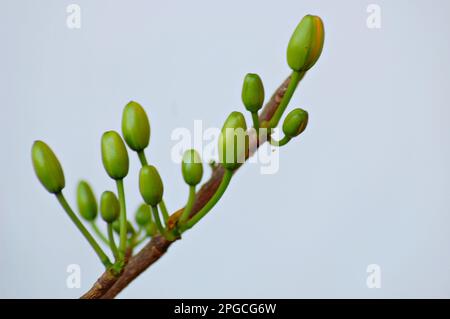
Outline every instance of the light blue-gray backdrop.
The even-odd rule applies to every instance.
[[[450,115],[449,64],[450,6],[449,1],[260,1],[86,1],[32,1],[2,0],[0,8],[0,134],[1,138],[0,229],[0,297],[76,297],[89,288],[103,269],[93,252],[52,197],[39,184],[31,167],[30,148],[35,138],[47,141],[59,156],[66,173],[68,199],[74,205],[75,187],[80,178],[89,178],[96,192],[115,187],[102,168],[99,141],[103,131],[120,128],[121,109],[132,98],[145,106],[152,121],[152,138],[148,156],[159,168],[165,181],[167,205],[173,210],[184,204],[187,192],[178,165],[170,161],[171,133],[176,127],[192,128],[194,119],[203,119],[205,127],[219,127],[231,110],[243,110],[240,100],[241,81],[247,71],[261,74],[268,96],[289,73],[284,54],[291,33],[304,14],[320,14],[326,26],[326,43],[322,57],[302,83],[289,108],[301,106],[310,112],[310,123],[303,136],[282,149],[278,174],[261,176],[258,165],[247,165],[237,174],[223,200],[206,219],[169,249],[168,254],[126,289],[120,297],[293,297],[450,297]],[[130,212],[140,203],[137,185],[138,160],[132,155],[130,175],[125,182]],[[73,2],[81,6],[81,29],[68,29],[66,7]],[[82,288],[66,288],[67,265],[76,264],[81,266]],[[367,6],[373,2],[381,7],[381,29],[367,28]],[[381,266],[381,289],[369,289],[366,284],[368,264]]]

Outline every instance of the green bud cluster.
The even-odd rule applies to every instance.
[[[249,155],[249,138],[245,116],[240,112],[231,112],[224,123],[218,141],[219,160],[224,169],[217,170],[218,165],[211,165],[213,171],[223,173],[222,178],[214,193],[207,202],[194,212],[194,207],[197,199],[196,188],[203,178],[203,164],[199,153],[193,149],[187,150],[183,155],[181,165],[182,178],[189,188],[189,196],[185,206],[170,217],[163,200],[164,184],[156,167],[148,164],[144,151],[149,146],[151,133],[150,121],[143,107],[135,101],[130,101],[123,109],[121,124],[121,135],[115,131],[106,131],[101,138],[101,157],[104,168],[109,177],[115,180],[117,192],[105,191],[101,194],[99,204],[92,188],[87,181],[80,181],[77,186],[76,199],[79,213],[84,221],[90,224],[96,234],[111,250],[115,259],[114,263],[110,262],[109,258],[69,205],[62,193],[65,186],[64,172],[58,159],[49,146],[41,141],[35,141],[31,150],[32,164],[38,180],[48,192],[53,193],[70,218],[92,247],[106,268],[117,274],[121,272],[125,264],[125,252],[135,247],[149,236],[163,236],[166,240],[173,241],[185,231],[191,228],[209,212],[221,198],[228,186],[235,171]],[[251,113],[254,128],[259,133],[261,128],[273,129],[277,126],[298,84],[308,70],[315,65],[323,50],[324,38],[324,28],[322,20],[318,16],[307,15],[302,19],[293,33],[287,48],[287,62],[292,71],[289,83],[281,99],[269,103],[278,103],[274,111],[259,113],[264,103],[265,93],[263,82],[258,74],[249,73],[245,76],[242,87],[241,99],[246,110]],[[134,220],[138,228],[137,232],[131,222],[127,219],[124,184],[123,180],[129,173],[129,159],[127,147],[138,154],[142,166],[139,172],[139,191],[145,203],[141,204],[136,211]],[[284,138],[275,145],[282,146],[304,131],[308,122],[308,112],[298,108],[287,114],[282,126]],[[99,209],[108,233],[106,238],[98,227],[96,221]],[[119,245],[115,246],[115,231],[119,236]],[[256,135],[256,145],[260,145],[260,134]],[[269,135],[266,140],[273,144],[273,140]],[[139,238],[143,231],[143,237]]]

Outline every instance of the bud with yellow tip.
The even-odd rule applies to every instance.
[[[322,52],[324,41],[324,28],[323,23],[320,17],[311,15],[306,15],[301,21],[296,28],[290,39],[287,50],[287,61],[292,70],[300,72],[309,70],[318,60]]]

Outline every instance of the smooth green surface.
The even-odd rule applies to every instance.
[[[242,113],[234,111],[230,114],[224,123],[220,134],[218,143],[219,159],[223,166],[227,169],[234,170],[242,163],[245,161],[245,153],[247,141],[247,137],[246,133],[247,127],[245,119]]]
[[[161,209],[165,222],[166,221],[168,220],[169,216],[164,200],[165,199],[162,199],[158,206],[159,206],[159,209]],[[140,160],[141,164],[141,166],[147,166],[148,164],[147,158],[146,157],[144,151],[139,151],[141,152],[137,152],[139,160]]]
[[[141,166],[149,165],[148,164],[148,163],[144,152],[143,150],[138,152],[137,152],[139,160],[140,160],[141,164]]]
[[[158,205],[159,209],[160,209],[164,219],[164,222],[167,223],[169,218],[169,214],[167,208],[163,199],[162,199]]]
[[[185,151],[182,160],[182,173],[184,180],[188,185],[192,186],[197,185],[201,181],[203,174],[203,165],[200,156],[196,150],[192,149]]]
[[[307,125],[308,121],[308,112],[302,109],[298,108],[291,111],[286,117],[283,123],[282,129],[285,135],[286,136],[292,138],[302,133],[305,129]]]
[[[242,92],[241,97],[244,105],[247,110],[252,113],[258,112],[261,108],[263,106],[265,95],[263,83],[261,79],[258,74],[249,73],[245,76],[243,84]]]
[[[120,212],[120,205],[119,201],[114,193],[110,191],[106,191],[102,193],[100,201],[100,208],[101,216],[104,221],[108,223],[112,223],[119,218]]]
[[[97,218],[98,207],[96,198],[91,186],[85,181],[79,181],[77,188],[77,202],[78,210],[80,214],[85,220],[89,221],[93,221]]]
[[[107,256],[101,248],[96,241],[78,218],[69,205],[66,200],[63,194],[60,192],[55,194],[59,202],[70,218],[92,247],[106,268],[110,267],[112,264]]]
[[[118,180],[122,179],[128,174],[129,168],[129,160],[127,151],[124,143],[122,139],[118,133],[114,131],[108,131],[103,134],[101,141],[101,147],[102,159],[104,167],[109,176],[113,179]]]
[[[150,165],[146,165],[141,168],[139,176],[139,186],[140,192],[144,200],[148,205],[153,206],[157,205],[161,202],[163,195],[164,190],[162,181],[160,176],[155,166]]]
[[[260,127],[259,118],[257,113],[255,112],[253,113],[251,113],[253,125],[254,128],[258,131]]]
[[[121,180],[116,180],[117,190],[119,197],[120,211],[119,218],[120,230],[119,235],[120,239],[119,244],[119,260],[122,261],[124,260],[125,256],[127,240],[127,235],[128,229],[126,211],[125,196],[123,180],[119,179]]]
[[[280,147],[286,145],[291,139],[290,137],[286,136],[285,136],[279,141],[278,141],[271,137],[269,140],[270,144],[274,146]]]
[[[189,186],[189,194],[187,203],[184,208],[181,216],[178,222],[179,225],[181,225],[185,224],[189,217],[192,210],[193,206],[195,202],[195,186]]]
[[[119,256],[118,250],[117,246],[115,242],[114,236],[112,223],[108,223],[107,228],[108,238],[110,247],[114,257],[115,257],[116,262],[118,260]]]
[[[271,119],[269,123],[269,127],[271,128],[275,128],[278,124],[291,99],[299,83],[305,74],[305,72],[301,72],[293,71],[291,75],[289,84],[283,97],[279,105]]]
[[[153,215],[154,220],[157,228],[160,234],[166,238],[167,240],[171,241],[175,239],[175,237],[166,230],[161,221],[158,210],[158,208],[155,204],[155,206],[151,206],[151,208]]]
[[[150,207],[146,204],[144,204],[144,203],[140,205],[136,211],[135,216],[135,220],[137,224],[138,225],[142,227],[143,227],[149,224],[152,220],[152,216]]]
[[[122,133],[125,140],[128,146],[133,150],[138,152],[145,149],[148,146],[150,138],[150,124],[147,115],[145,111],[140,104],[134,101],[130,101],[125,107],[123,111],[122,118]]]
[[[162,224],[161,221],[159,214],[158,208],[155,204],[155,206],[151,206],[152,214],[153,212],[153,217],[155,221],[156,226],[160,234],[163,235],[165,234],[165,229]]]
[[[186,227],[182,228],[182,230],[189,229],[193,227],[197,223],[214,207],[223,195],[227,188],[234,173],[230,170],[226,169],[224,175],[220,184],[214,195],[211,198],[199,212],[198,212],[187,222]]]
[[[289,42],[287,50],[287,61],[292,70],[297,71],[307,71],[317,62],[322,52],[324,40],[324,28],[322,20],[318,16],[306,15],[300,22],[293,33]]]
[[[35,172],[38,178],[42,185],[46,188],[48,192],[55,194],[60,192],[65,186],[65,179],[63,171],[61,165],[59,161],[54,153],[48,145],[42,141],[34,141],[32,148],[32,161]]]

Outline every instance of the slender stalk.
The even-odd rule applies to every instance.
[[[181,216],[178,222],[179,226],[180,225],[186,224],[185,223],[189,217],[193,207],[195,200],[195,186],[191,186],[190,184],[189,189],[189,195],[187,203],[184,208]]]
[[[117,261],[119,257],[118,249],[115,243],[113,231],[112,223],[108,223],[107,227],[107,231],[109,240],[109,244],[114,256],[116,260]]]
[[[277,126],[281,118],[281,117],[289,103],[300,81],[304,76],[305,75],[305,71],[293,71],[291,75],[290,81],[285,93],[279,105],[269,123],[269,127],[273,128]]]
[[[156,230],[155,228],[156,226],[152,216],[152,214],[150,214],[150,220],[149,224],[145,226],[145,230],[146,236],[151,237],[153,237],[155,234]]]
[[[120,209],[119,221],[120,225],[120,229],[119,256],[119,260],[124,262],[127,240],[127,220],[126,213],[125,196],[124,189],[123,180],[116,180],[117,189],[119,197]]]
[[[169,214],[164,201],[163,200],[159,203],[159,207],[162,213],[163,217],[163,219],[166,226],[169,218]]]
[[[272,138],[269,139],[269,141],[271,145],[280,147],[285,145],[292,139],[289,137],[285,136],[279,141],[278,141]]]
[[[137,153],[142,166],[148,165],[148,164],[145,154],[143,150],[142,150],[138,152]]]
[[[70,206],[67,202],[62,192],[60,192],[55,194],[59,202],[70,218],[92,247],[106,268],[109,268],[112,264],[108,257],[95,240],[89,232],[81,222],[73,211]]]
[[[161,235],[165,237],[166,239],[170,241],[174,239],[166,230],[162,225],[157,206],[151,206],[151,208],[157,228]]]
[[[191,218],[186,224],[185,229],[190,229],[208,213],[215,205],[220,199],[224,193],[228,186],[231,180],[233,173],[233,171],[226,169],[221,182],[218,188],[214,194],[211,198],[200,211]]]
[[[164,235],[165,231],[164,227],[162,225],[157,206],[151,206],[151,208],[154,218],[157,228],[161,235]]]
[[[253,124],[253,125],[256,131],[258,132],[258,131],[260,127],[259,119],[258,114],[257,112],[253,112],[251,113]]]
[[[109,242],[105,235],[102,233],[95,222],[96,221],[91,221],[93,222],[90,222],[93,229],[97,236],[107,245],[109,245]]]
[[[169,216],[164,200],[162,200],[159,205],[159,207],[161,210],[165,223],[167,223]],[[144,166],[148,165],[148,162],[145,154],[143,150],[142,150],[138,152],[137,153],[142,166]]]

